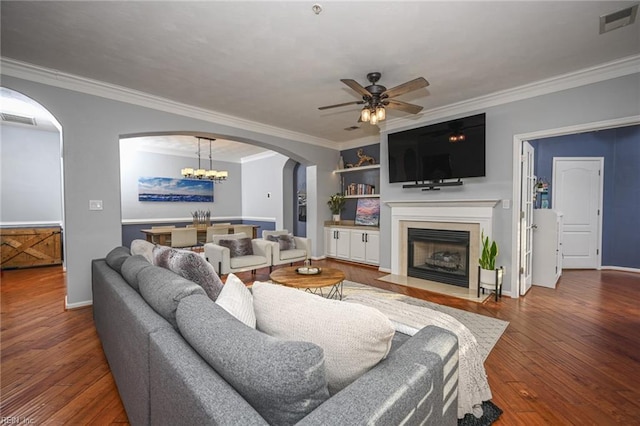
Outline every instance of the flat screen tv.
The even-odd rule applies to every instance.
[[[485,113],[391,134],[388,135],[389,183],[401,182],[442,182],[447,179],[454,179],[485,176]]]

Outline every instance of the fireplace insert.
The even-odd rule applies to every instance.
[[[470,233],[466,231],[408,228],[408,237],[407,276],[469,288],[469,247]]]

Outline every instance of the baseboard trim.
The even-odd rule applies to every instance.
[[[92,300],[70,303],[68,301],[67,296],[65,296],[65,310],[70,310],[87,307],[88,306],[92,306],[93,303]]]
[[[617,266],[601,266],[600,270],[612,270],[625,272],[640,273],[640,269],[636,268],[623,267]]]

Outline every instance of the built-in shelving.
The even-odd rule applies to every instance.
[[[380,169],[380,165],[379,164],[375,164],[375,165],[362,166],[358,167],[354,167],[342,169],[337,169],[332,172],[336,173],[346,173],[360,171],[371,170],[376,169]]]
[[[380,196],[380,194],[363,194],[359,195],[347,195],[343,198],[348,199],[369,198],[379,198]]]

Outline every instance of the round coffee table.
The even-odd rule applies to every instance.
[[[316,274],[301,274],[297,272],[298,267],[284,267],[273,271],[270,275],[270,279],[275,283],[289,287],[296,288],[331,299],[342,300],[342,286],[345,276],[343,272],[334,268],[322,267],[320,273]],[[326,287],[330,287],[326,296],[323,294],[327,291]]]

